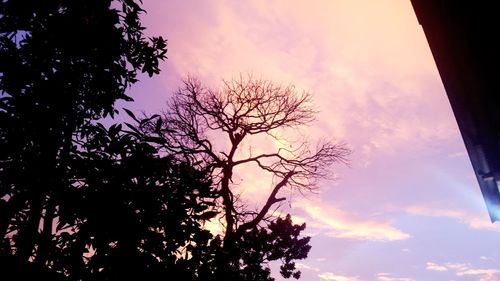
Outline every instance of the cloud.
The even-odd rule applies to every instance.
[[[339,275],[335,274],[331,272],[324,272],[317,275],[321,280],[332,281],[359,281],[358,277],[347,276]]]
[[[449,153],[448,156],[450,158],[454,158],[463,157],[467,156],[466,152],[462,151],[458,152]]]
[[[431,262],[427,262],[426,270],[437,271],[446,271],[450,270],[455,272],[456,276],[462,277],[463,276],[471,276],[475,277],[479,281],[495,281],[500,280],[500,269],[494,269],[476,268],[472,267],[468,264],[460,263],[453,263],[449,262],[442,264]]]
[[[448,271],[448,268],[445,266],[440,265],[432,262],[427,262],[426,267],[427,270],[436,271]]]
[[[445,209],[433,206],[412,206],[405,209],[406,212],[413,215],[434,217],[447,218],[457,220],[462,223],[473,229],[478,229],[496,231],[500,232],[500,224],[492,224],[487,217],[476,214],[471,213],[464,210],[456,209]]]
[[[345,212],[331,205],[327,205],[318,201],[312,201],[302,200],[295,205],[302,210],[308,215],[307,221],[309,226],[322,232],[329,236],[337,238],[342,238],[358,240],[379,241],[392,241],[405,240],[411,238],[410,234],[403,232],[392,225],[390,221],[378,219],[363,218],[356,214]]]
[[[468,270],[461,271],[456,273],[457,276],[481,276],[481,278],[486,278],[494,276],[492,275],[496,275],[500,274],[500,270],[496,269],[466,269]]]
[[[462,271],[467,269],[467,265],[463,263],[453,263],[449,262],[444,264],[446,267],[457,271]]]
[[[317,272],[321,271],[320,270],[320,269],[316,267],[313,267],[303,263],[297,262],[296,264],[296,268],[302,270],[307,270]]]
[[[412,14],[407,13],[408,3],[393,2],[389,5],[355,5],[336,1],[313,5],[305,2],[287,6],[282,2],[253,1],[249,2],[218,1],[210,4],[195,5],[167,4],[149,8],[152,12],[184,9],[179,13],[174,13],[167,24],[162,24],[162,32],[171,34],[169,62],[167,66],[174,68],[182,76],[190,72],[210,84],[240,73],[250,72],[281,83],[295,83],[298,88],[311,90],[322,113],[317,120],[326,120],[316,127],[318,133],[359,139],[360,134],[373,149],[391,150],[395,143],[406,146],[410,141],[415,143],[456,132],[456,124],[433,103],[429,103],[429,97],[435,98],[435,92],[420,88],[436,72],[435,65],[430,54],[420,27]],[[376,32],[366,32],[366,23],[376,30],[384,30],[385,40],[381,40]],[[416,119],[415,112],[422,112]],[[393,24],[396,17],[399,24]],[[331,28],[336,25],[343,28]],[[424,126],[432,122],[433,126]]]
[[[387,273],[378,273],[377,276],[377,281],[414,281],[414,279],[406,277],[395,277],[391,275],[393,274]]]

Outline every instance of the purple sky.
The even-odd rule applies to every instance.
[[[157,113],[187,74],[196,76],[210,86],[218,86],[222,79],[248,73],[283,84],[293,84],[299,89],[310,91],[320,112],[316,123],[301,132],[314,140],[327,138],[347,142],[354,151],[350,167],[336,166],[333,170],[338,176],[337,181],[323,182],[319,193],[306,196],[293,195],[290,203],[297,222],[307,222],[307,234],[312,236],[312,248],[309,258],[300,262],[304,281],[323,280],[347,281],[372,280],[384,281],[431,280],[500,280],[500,226],[491,224],[451,109],[423,32],[417,21],[409,0],[377,1],[228,1],[146,0],[143,5],[148,12],[142,19],[151,34],[161,34],[169,40],[169,54],[161,75],[152,79],[145,78],[131,90],[136,103],[126,107]],[[260,181],[243,173],[246,185],[242,195],[258,199],[266,192],[255,188]],[[269,144],[254,142],[252,146],[264,146]]]

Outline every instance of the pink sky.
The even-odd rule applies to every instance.
[[[313,247],[307,260],[300,261],[305,281],[322,280],[349,281],[358,280],[400,281],[413,280],[500,280],[500,226],[491,224],[452,112],[422,30],[417,21],[409,0],[375,1],[191,1],[183,0],[173,1],[145,0],[147,13],[142,19],[151,34],[160,34],[169,39],[169,57],[160,76],[152,79],[145,79],[131,90],[137,102],[129,108],[157,112],[187,74],[197,76],[208,85],[217,86],[221,79],[248,73],[280,83],[292,84],[311,93],[319,110],[318,121],[302,132],[313,139],[330,138],[347,142],[354,151],[350,167],[333,167],[339,180],[322,183],[320,194],[303,197],[295,194],[290,204],[298,222],[306,221]],[[245,194],[259,194],[251,185]]]

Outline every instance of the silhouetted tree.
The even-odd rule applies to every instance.
[[[177,91],[162,117],[152,118],[147,122],[143,122],[142,129],[164,140],[163,149],[181,159],[211,172],[214,178],[214,185],[218,196],[213,213],[219,213],[225,233],[211,241],[218,244],[220,248],[205,265],[202,269],[207,280],[248,280],[270,280],[269,269],[264,265],[269,261],[282,260],[281,272],[284,277],[300,277],[300,272],[296,270],[293,260],[305,258],[310,248],[308,237],[299,238],[300,231],[306,226],[293,225],[289,216],[285,218],[278,218],[272,215],[272,211],[287,198],[279,196],[283,189],[287,188],[302,192],[313,191],[317,180],[331,176],[330,165],[336,162],[345,162],[350,151],[345,145],[328,142],[321,143],[313,150],[306,141],[287,147],[283,147],[273,151],[257,154],[251,150],[247,154],[238,150],[243,141],[259,135],[268,135],[279,141],[283,140],[275,132],[281,128],[296,128],[314,121],[315,110],[311,106],[311,96],[307,93],[298,93],[293,86],[281,86],[268,81],[250,78],[225,81],[221,90],[207,89],[197,80],[189,77],[184,83],[184,87]],[[241,200],[240,194],[235,194],[235,186],[232,182],[233,174],[238,166],[255,164],[273,177],[273,186],[265,202],[255,211],[249,209]],[[217,146],[210,137],[217,136]]]
[[[121,131],[121,125],[113,125],[108,129],[98,124],[85,131],[86,138],[70,166],[77,171],[71,184],[75,187],[66,199],[71,203],[58,218],[57,247],[50,258],[53,270],[63,273],[72,280],[163,280],[169,276],[178,276],[185,280],[194,280],[194,273],[190,270],[189,249],[195,245],[201,249],[212,237],[209,231],[202,228],[203,217],[213,204],[209,199],[213,197],[212,185],[206,172],[197,170],[169,155],[161,155],[154,146],[156,139],[141,135],[133,131],[125,132]]]
[[[46,1],[24,0],[0,0],[0,213],[0,257],[21,263],[32,264],[42,268],[54,266],[54,247],[61,242],[64,227],[76,223],[77,219],[70,211],[74,202],[70,199],[79,189],[74,179],[81,171],[72,166],[79,147],[78,141],[86,138],[94,120],[117,113],[113,103],[118,100],[132,100],[124,92],[136,79],[137,72],[145,72],[150,75],[159,73],[159,61],[166,57],[166,41],[160,37],[145,38],[139,16],[143,11],[135,0],[52,0]]]

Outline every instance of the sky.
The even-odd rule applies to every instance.
[[[301,134],[313,140],[328,139],[347,143],[353,151],[349,166],[337,165],[331,169],[337,180],[321,182],[319,192],[303,196],[295,193],[289,196],[287,211],[292,213],[297,223],[307,222],[306,234],[312,237],[309,258],[297,262],[304,281],[403,281],[420,280],[491,281],[500,279],[500,225],[491,223],[453,114],[422,29],[417,20],[409,0],[245,1],[144,0],[145,15],[141,18],[150,35],[161,35],[168,39],[168,60],[162,64],[162,74],[153,78],[144,78],[130,90],[136,102],[126,106],[137,111],[158,112],[187,75],[196,76],[208,86],[217,87],[223,79],[249,74],[286,85],[291,84],[311,94],[319,111],[316,122],[302,129]],[[258,203],[265,193],[251,176],[242,194]],[[275,270],[273,276],[283,280]],[[252,146],[264,145],[256,141]]]

